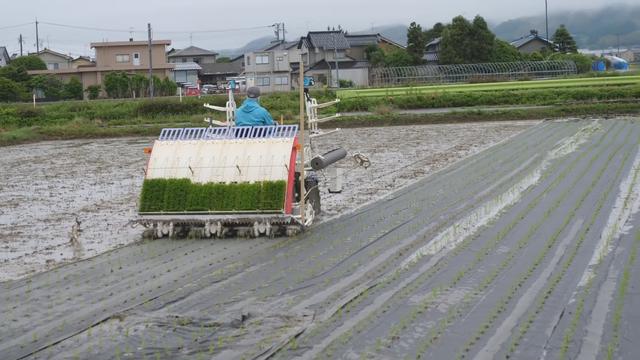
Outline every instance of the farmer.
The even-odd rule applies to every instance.
[[[250,87],[247,91],[247,99],[243,102],[242,106],[237,109],[236,114],[236,126],[261,126],[276,125],[276,124],[269,112],[259,104],[260,89],[257,87]]]

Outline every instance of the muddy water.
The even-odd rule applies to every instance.
[[[142,230],[128,225],[134,216],[146,159],[142,149],[153,141],[149,138],[129,138],[48,142],[0,148],[0,282],[21,277],[66,263],[89,257],[138,241]],[[320,173],[324,219],[342,214],[381,197],[397,189],[520,132],[537,123],[529,121],[470,124],[455,124],[401,127],[348,129],[313,142],[314,153],[322,153],[342,145],[351,153],[360,152],[368,156],[373,164],[367,169],[358,168],[349,157],[336,165],[344,170],[344,188],[341,194],[328,194],[325,175]]]

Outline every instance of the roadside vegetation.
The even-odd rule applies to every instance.
[[[322,124],[326,127],[348,127],[404,125],[485,121],[540,119],[573,116],[596,116],[640,113],[640,85],[622,85],[618,86],[561,88],[554,89],[502,90],[455,92],[441,92],[426,94],[405,94],[381,97],[362,97],[346,98],[335,107],[323,109],[328,112],[371,112],[344,117]],[[60,102],[40,105],[35,108],[25,104],[0,105],[0,145],[8,145],[45,140],[131,136],[156,136],[163,127],[205,127],[204,117],[223,119],[224,114],[210,112],[201,105],[206,102],[224,107],[226,96],[211,96],[200,99],[187,97],[181,102],[175,98],[162,98],[154,100],[113,100]],[[281,93],[264,96],[260,101],[271,112],[275,120],[291,124],[298,122],[298,98],[296,93]],[[452,108],[463,107],[455,112],[432,114],[399,114],[400,110],[431,108]],[[321,102],[335,98],[335,92],[323,91],[312,94]],[[520,109],[514,105],[545,106],[534,108]],[[487,106],[508,107],[495,109],[482,109]],[[243,98],[236,98],[240,104]]]

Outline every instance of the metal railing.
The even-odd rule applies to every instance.
[[[206,140],[215,140],[236,139],[240,138],[249,139],[274,138],[291,138],[295,137],[298,131],[298,125],[282,125],[280,126],[265,126],[245,127],[191,128],[166,128],[161,131],[159,138],[160,141],[183,141]]]
[[[550,78],[569,75],[578,73],[576,65],[573,61],[523,61],[521,62],[487,63],[446,65],[427,65],[403,67],[379,68],[373,68],[370,73],[370,86],[376,87],[409,84],[453,83],[466,82],[482,82]]]

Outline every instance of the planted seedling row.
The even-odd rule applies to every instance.
[[[570,346],[572,342],[581,319],[582,314],[584,310],[586,299],[589,295],[594,283],[595,277],[590,277],[577,300],[577,305],[572,317],[569,325],[564,331],[562,344],[560,350],[559,356],[562,360],[566,357]],[[604,259],[601,257],[595,267],[594,272],[597,273]],[[634,180],[629,186],[633,186],[637,180],[638,170],[637,170],[634,176]],[[616,174],[616,180],[621,176],[622,166]],[[631,153],[629,153],[625,158],[625,163]],[[599,204],[600,208],[603,204]]]
[[[357,299],[361,301],[363,297],[362,296]],[[356,329],[356,331],[362,330],[361,329],[360,330],[357,326]],[[407,293],[403,293],[402,295],[406,296]],[[388,310],[388,308],[386,308],[382,311],[384,311]],[[426,274],[429,275],[431,274],[429,273],[433,274],[430,272]],[[412,292],[407,292],[410,293]],[[376,290],[375,288],[374,290]]]
[[[623,272],[622,278],[619,284],[616,294],[615,304],[611,324],[611,338],[605,347],[607,359],[610,360],[614,358],[615,353],[618,349],[620,342],[620,325],[622,317],[622,311],[624,310],[625,300],[631,279],[631,270],[635,264],[639,245],[640,245],[640,230],[636,234],[634,242],[627,259]]]
[[[616,148],[609,156],[604,165],[600,169],[588,187],[581,195],[578,201],[571,210],[565,217],[561,225],[546,242],[544,247],[526,271],[520,274],[518,278],[513,282],[508,293],[501,298],[490,312],[485,321],[476,331],[466,343],[464,347],[459,353],[460,357],[464,357],[498,318],[506,309],[508,305],[522,287],[524,283],[528,280],[546,257],[557,241],[561,233],[564,231],[595,186],[599,182],[606,170],[611,160],[623,147],[629,139],[629,132],[625,138],[625,143]],[[579,238],[576,248],[574,248],[576,253],[586,233],[597,217],[601,209],[602,205],[599,201],[600,206],[596,208],[590,220],[589,225],[585,226]],[[611,182],[606,191],[601,198],[604,200],[613,186]],[[567,190],[573,189],[577,183],[573,183]],[[577,176],[579,180],[584,174]],[[595,157],[590,163],[590,165],[595,161]]]

